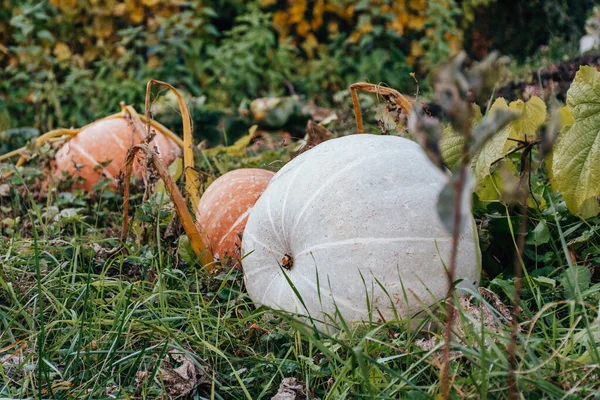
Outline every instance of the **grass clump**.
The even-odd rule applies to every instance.
[[[132,195],[137,214],[126,249],[118,249],[121,196],[107,190],[93,199],[81,193],[56,192],[45,198],[37,195],[32,177],[24,170],[12,177],[12,185],[0,198],[3,215],[0,248],[0,396],[10,398],[161,398],[268,399],[276,394],[284,378],[294,378],[293,391],[301,398],[337,399],[344,398],[435,398],[440,391],[444,307],[423,316],[418,329],[407,329],[411,321],[375,322],[347,328],[328,334],[316,331],[309,322],[263,308],[256,308],[244,292],[242,273],[236,268],[223,268],[218,276],[208,276],[186,253],[186,244],[179,244],[181,231],[172,220],[172,204],[152,198],[142,202],[141,194]],[[523,398],[593,398],[600,383],[597,343],[600,339],[597,304],[600,298],[600,284],[595,266],[600,258],[597,217],[584,222],[571,217],[560,199],[541,183],[533,190],[543,192],[549,207],[530,210],[517,349],[516,387]],[[497,203],[476,209],[485,255],[500,261],[469,299],[457,299],[451,357],[451,395],[455,398],[504,398],[507,392],[508,359],[507,350],[510,339],[510,311],[514,277],[502,266],[514,251],[511,227],[516,222],[509,208]]]

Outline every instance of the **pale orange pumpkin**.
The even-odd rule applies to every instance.
[[[102,176],[112,179],[118,176],[125,166],[127,152],[132,146],[140,143],[143,138],[139,130],[135,130],[129,119],[123,117],[103,119],[84,128],[67,142],[63,146],[57,153],[55,159],[55,177],[61,177],[65,171],[69,176],[85,178],[85,182],[78,182],[73,186],[92,192],[94,186],[99,182]],[[162,162],[167,165],[181,155],[181,150],[177,144],[158,129],[156,129],[156,135],[151,144],[157,151]],[[133,175],[140,178],[144,167],[136,161],[133,166]]]
[[[205,243],[209,244],[216,259],[222,258],[226,255],[235,258],[239,257],[239,249],[241,245],[241,239],[250,211],[269,183],[274,173],[267,170],[250,168],[230,171],[217,179],[210,185],[201,198],[196,213],[196,221]]]

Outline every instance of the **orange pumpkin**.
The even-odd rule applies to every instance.
[[[203,236],[205,243],[209,243],[216,259],[222,258],[225,254],[235,258],[239,256],[239,249],[241,245],[241,236],[244,230],[248,216],[252,208],[267,186],[275,173],[267,170],[250,168],[230,171],[217,179],[210,185],[203,195],[197,207],[196,216],[197,225]]]
[[[98,183],[102,176],[112,179],[118,176],[125,165],[127,152],[132,146],[140,143],[143,138],[141,133],[135,129],[125,117],[116,117],[101,120],[86,127],[66,143],[57,153],[55,159],[55,176],[61,177],[64,171],[70,176],[82,177],[86,181],[77,183],[73,186],[88,191],[92,191],[94,186]],[[174,141],[158,130],[151,145],[157,150],[162,161],[167,165],[181,155],[181,150]],[[133,175],[140,178],[144,167],[135,161],[133,165]]]

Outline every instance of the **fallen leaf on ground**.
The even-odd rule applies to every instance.
[[[278,391],[274,397],[272,397],[272,400],[294,400],[305,399],[304,391],[305,389],[303,384],[298,382],[295,378],[284,378],[281,383]]]
[[[178,398],[193,393],[201,386],[206,385],[210,386],[211,380],[206,374],[204,370],[198,366],[193,362],[192,358],[184,354],[171,352],[166,358],[167,360],[163,365],[168,365],[171,363],[170,359],[177,363],[182,363],[178,368],[159,368],[159,374],[161,379],[170,398]]]

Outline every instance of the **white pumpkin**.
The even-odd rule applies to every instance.
[[[448,178],[430,162],[421,147],[412,141],[398,137],[358,134],[327,141],[292,160],[277,173],[251,211],[244,233],[242,245],[244,274],[247,291],[256,304],[305,315],[327,322],[340,319],[335,315],[336,306],[346,321],[368,320],[370,312],[373,320],[379,320],[379,313],[387,320],[395,319],[395,308],[400,318],[406,318],[447,295],[448,286],[446,271],[451,247],[451,235],[447,233],[437,215],[436,206],[438,195]],[[471,214],[467,212],[463,220],[457,261],[456,278],[464,280],[459,286],[478,284],[480,275],[480,254],[476,230]],[[284,271],[303,300],[296,295],[285,276]],[[470,210],[470,201],[466,195],[462,206]]]

